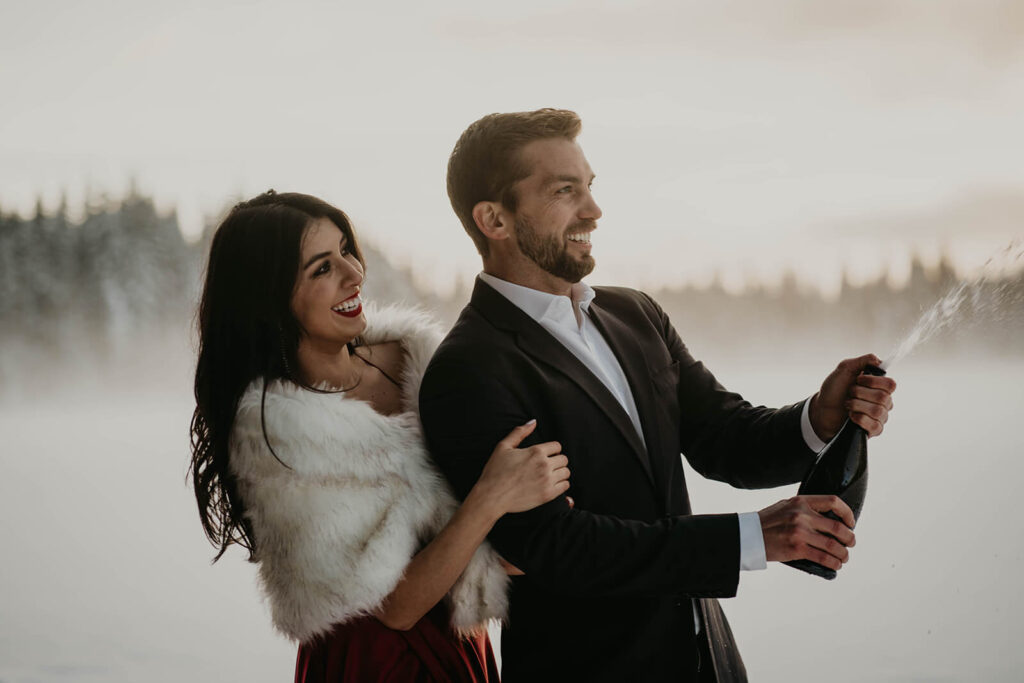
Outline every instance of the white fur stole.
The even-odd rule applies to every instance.
[[[232,432],[230,462],[255,535],[262,588],[269,601],[274,624],[282,633],[298,641],[307,641],[337,624],[375,611],[395,588],[411,558],[444,527],[458,505],[425,449],[418,415],[417,398],[423,372],[443,335],[424,314],[395,306],[379,310],[367,309],[366,344],[400,340],[407,358],[401,379],[404,414],[384,417],[363,401],[310,391],[283,380],[268,384],[263,411],[267,436],[283,466],[266,446],[261,416],[263,381],[253,381],[241,398]],[[477,632],[491,618],[506,618],[508,579],[493,549],[485,541],[448,594],[452,626],[460,633]]]

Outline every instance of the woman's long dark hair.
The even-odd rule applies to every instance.
[[[294,379],[301,328],[289,305],[299,270],[302,240],[310,223],[322,217],[331,220],[347,238],[348,247],[362,265],[363,259],[348,217],[340,210],[313,196],[295,193],[276,193],[272,190],[233,207],[213,236],[197,318],[199,345],[194,389],[196,406],[191,423],[191,476],[203,528],[210,542],[219,549],[214,562],[234,543],[246,548],[252,561],[257,548],[229,463],[229,438],[240,397],[251,381],[261,377],[265,384],[280,378]]]

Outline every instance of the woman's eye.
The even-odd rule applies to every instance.
[[[313,274],[315,278],[316,277],[325,274],[330,271],[330,261],[324,261],[316,270]]]

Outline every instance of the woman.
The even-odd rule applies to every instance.
[[[203,527],[221,556],[232,543],[246,548],[256,563],[276,628],[300,643],[295,681],[494,681],[498,674],[485,630],[487,620],[505,615],[507,578],[501,560],[483,540],[500,515],[527,510],[563,494],[568,488],[567,460],[556,442],[517,449],[534,424],[520,425],[498,444],[471,493],[458,506],[425,451],[416,410],[419,380],[441,335],[422,315],[394,308],[366,316],[360,296],[365,266],[346,214],[312,196],[269,192],[235,207],[214,234],[199,312],[200,345],[195,384],[196,408],[192,423],[192,476]]]

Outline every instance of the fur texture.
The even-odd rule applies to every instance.
[[[268,437],[284,467],[266,446],[261,418],[263,381],[252,382],[240,401],[231,438],[231,463],[256,538],[261,586],[269,600],[274,624],[284,635],[304,642],[351,618],[372,613],[395,588],[411,558],[443,528],[458,505],[426,451],[418,418],[417,399],[421,377],[442,335],[424,314],[391,306],[381,310],[367,310],[368,328],[363,338],[367,344],[399,340],[407,356],[401,380],[404,413],[392,416],[380,415],[366,403],[337,394],[319,394],[283,380],[269,383],[262,412]],[[506,617],[508,579],[494,551],[484,542],[447,596],[454,628],[463,634],[483,628],[489,619]]]

